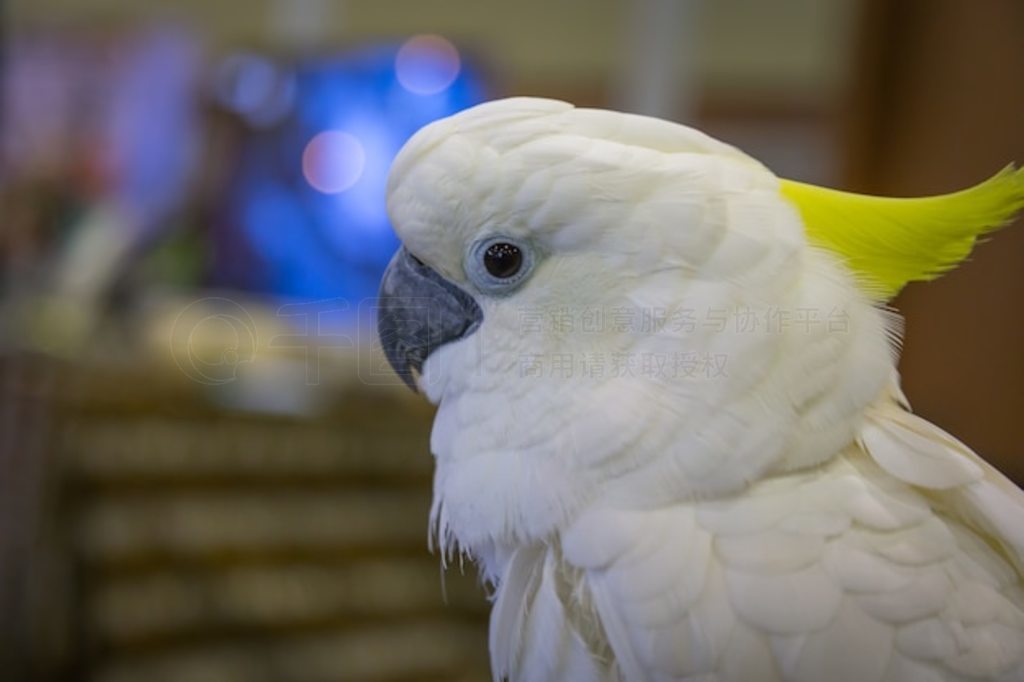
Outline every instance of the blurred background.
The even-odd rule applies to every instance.
[[[315,680],[486,680],[486,599],[471,566],[442,571],[426,547],[431,465],[427,447],[431,410],[392,377],[372,340],[373,300],[377,280],[396,244],[384,211],[384,184],[390,159],[418,126],[486,99],[515,94],[545,96],[666,117],[703,128],[760,158],[781,175],[861,191],[901,195],[939,194],[976,182],[1024,155],[1024,10],[1019,0],[773,0],[521,0],[513,4],[472,0],[0,0],[0,669],[5,680],[276,682]],[[902,373],[917,411],[945,426],[1015,478],[1024,482],[1024,232],[1018,225],[982,244],[968,264],[931,286],[913,285],[895,302],[908,319]]]

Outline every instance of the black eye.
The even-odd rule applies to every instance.
[[[502,235],[491,235],[473,243],[465,255],[464,269],[468,279],[480,292],[492,295],[504,295],[512,292],[522,285],[533,269],[535,260],[534,250],[528,240]]]
[[[519,247],[509,243],[499,242],[491,245],[486,249],[483,255],[483,263],[488,273],[496,278],[505,279],[515,276],[523,266],[523,255]]]

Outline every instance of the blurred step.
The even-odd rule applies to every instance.
[[[263,481],[273,484],[290,481],[318,484],[323,481],[347,480],[396,482],[406,480],[419,484],[430,478],[433,466],[421,420],[410,429],[397,427],[391,423],[367,423],[344,425],[313,424],[288,420],[268,423],[250,420],[194,419],[151,416],[134,419],[102,419],[91,418],[74,421],[63,430],[64,449],[74,455],[68,459],[69,474],[86,483],[161,484],[257,483]]]
[[[56,431],[59,468],[54,486],[59,495],[59,525],[74,572],[70,671],[75,678],[91,682],[354,682],[489,681],[486,626],[488,602],[472,565],[463,576],[455,566],[442,576],[439,559],[426,551],[433,461],[428,449],[431,411],[408,402],[353,398],[334,414],[309,419],[232,413],[147,392],[145,381],[127,384],[120,377],[121,394],[107,403],[77,404],[68,409]]]
[[[423,617],[475,621],[486,616],[486,605],[474,576],[442,575],[438,560],[425,558],[394,561],[379,559],[359,560],[332,565],[324,562],[278,565],[237,565],[178,571],[161,571],[135,576],[99,580],[86,606],[90,628],[104,646],[134,648],[150,646],[161,641],[199,641],[225,632],[235,636],[308,631],[339,626],[357,627],[365,623],[396,622]]]
[[[357,631],[331,632],[262,641],[215,644],[188,649],[171,650],[160,654],[128,658],[100,668],[93,679],[97,682],[409,682],[417,681],[484,682],[490,679],[484,658],[487,645],[485,633],[478,628],[441,621],[419,621],[397,626],[369,627]]]
[[[430,495],[427,490],[372,490],[350,489],[305,492],[299,489],[249,492],[241,485],[239,490],[211,491],[158,491],[100,496],[83,503],[73,524],[80,554],[91,562],[129,561],[151,555],[180,559],[212,556],[321,551],[333,554],[346,551],[357,553],[421,548],[425,554]]]

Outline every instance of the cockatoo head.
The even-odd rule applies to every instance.
[[[429,125],[411,139],[395,161],[389,183],[388,210],[402,243],[382,281],[379,327],[383,346],[396,372],[439,405],[431,446],[438,459],[434,511],[441,528],[466,545],[542,537],[594,495],[620,496],[625,504],[643,505],[683,494],[710,495],[739,488],[769,472],[807,466],[830,456],[853,440],[862,411],[884,388],[894,371],[890,323],[876,305],[910,279],[925,278],[964,256],[977,231],[944,237],[943,245],[960,238],[962,248],[914,261],[885,247],[885,228],[905,247],[898,206],[871,218],[879,200],[782,181],[744,153],[688,127],[634,115],[583,109],[552,100],[518,98],[487,103]]]

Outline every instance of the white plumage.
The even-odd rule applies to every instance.
[[[425,362],[420,386],[439,407],[430,446],[437,458],[433,520],[445,552],[457,547],[477,559],[495,591],[490,644],[495,679],[732,682],[935,682],[953,680],[1024,681],[1024,494],[955,439],[909,412],[895,374],[895,318],[872,304],[839,256],[809,245],[798,210],[779,193],[779,180],[755,160],[692,129],[640,117],[579,109],[548,100],[516,99],[483,105],[430,126],[413,138],[396,160],[389,189],[389,212],[406,247],[441,275],[475,296],[484,320],[472,335],[433,351]],[[464,269],[467,245],[490,233],[528,240],[542,257],[526,284],[506,297],[477,292]],[[655,313],[653,322],[583,328],[580,312]],[[658,359],[678,359],[725,358],[719,373],[659,370]],[[525,329],[524,314],[565,310],[575,324]],[[523,358],[564,365],[561,372],[523,373]],[[615,354],[638,363],[633,372],[609,370]],[[604,357],[606,372],[580,370],[582,359]],[[788,313],[788,324],[768,325],[773,310]],[[762,324],[739,330],[743,315]]]
[[[558,596],[557,590],[517,593],[517,609],[561,617],[561,630],[575,632],[568,612],[586,607],[599,618],[623,680],[835,680],[900,682],[904,680],[1024,679],[1024,627],[1019,574],[1001,551],[986,544],[967,520],[938,510],[957,506],[966,489],[916,490],[879,465],[872,452],[854,444],[828,464],[811,472],[773,477],[728,500],[688,502],[642,512],[597,507],[584,513],[561,533],[559,541],[536,547],[530,561],[511,563],[501,581],[531,582],[556,561],[589,592],[589,604]],[[509,653],[496,673],[516,679],[577,679],[519,667]],[[491,625],[499,632],[506,625],[504,612],[496,608]],[[498,600],[507,599],[504,582],[499,582]],[[564,647],[557,639],[544,637],[547,646]],[[973,480],[962,487],[993,485]]]

